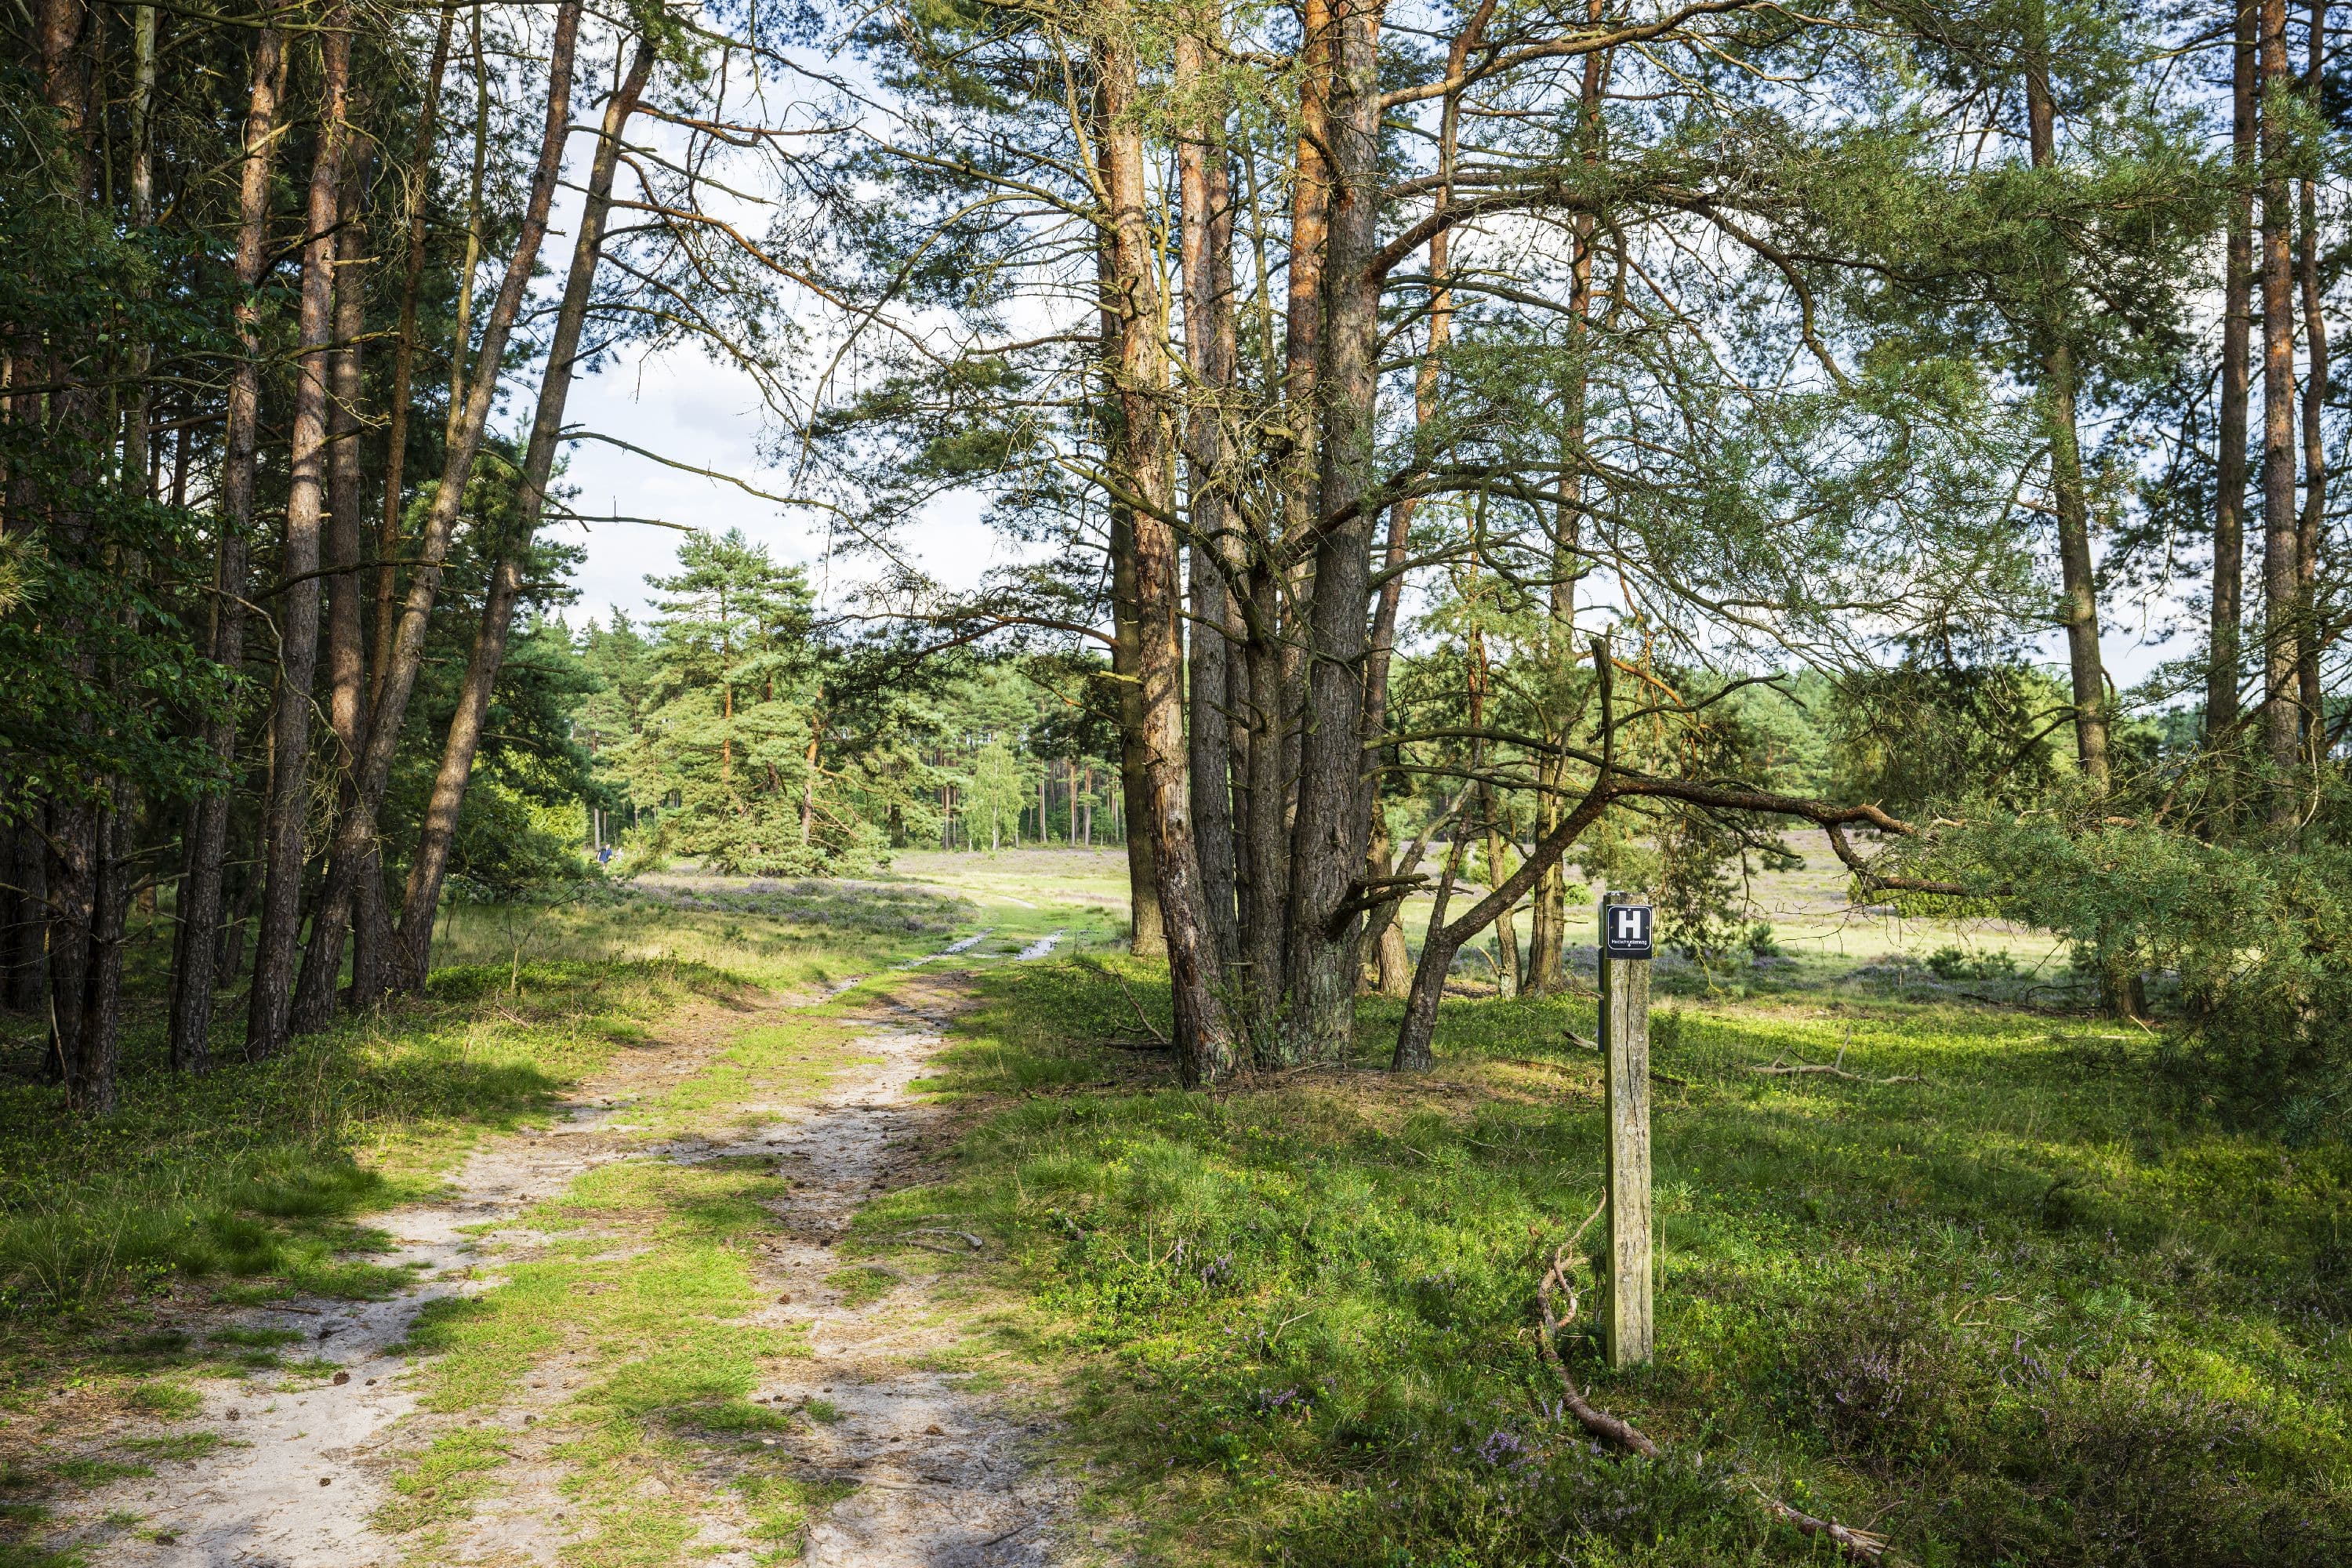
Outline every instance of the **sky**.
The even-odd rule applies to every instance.
[[[626,358],[574,385],[567,405],[567,423],[619,437],[677,461],[739,477],[750,485],[782,492],[788,477],[763,466],[758,448],[762,408],[756,390],[740,373],[689,352],[676,351],[654,356]],[[825,569],[824,514],[788,509],[699,475],[682,472],[606,443],[584,440],[571,444],[565,481],[579,491],[571,505],[575,511],[654,518],[715,533],[736,527],[782,562],[806,564],[814,584]],[[670,529],[624,522],[567,526],[559,537],[585,545],[588,554],[574,580],[581,598],[564,617],[576,626],[591,616],[604,622],[615,606],[635,619],[657,596],[644,579],[672,571],[682,535]],[[908,541],[909,561],[950,590],[973,587],[987,570],[1014,560],[1013,548],[980,521],[976,503],[936,507]],[[865,567],[835,563],[829,572],[835,591],[856,580]]]

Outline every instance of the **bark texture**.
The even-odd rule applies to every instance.
[[[2263,740],[2271,774],[2268,816],[2274,826],[2290,824],[2297,813],[2301,728],[2296,622],[2301,586],[2294,385],[2294,321],[2292,212],[2287,171],[2291,152],[2287,121],[2292,79],[2288,69],[2284,0],[2261,0],[2258,60],[2262,107],[2260,130],[2262,221],[2259,270],[2263,321],[2263,443],[2264,639]]]
[[[2076,374],[2065,297],[2068,288],[2062,261],[2053,259],[2043,281],[2038,328],[2043,413],[2050,450],[2050,489],[2056,519],[2062,585],[2059,618],[2065,635],[2079,764],[2094,795],[2105,795],[2109,783],[2108,725],[2087,502],[2079,445]],[[2045,20],[2037,3],[2032,20],[2025,77],[2031,159],[2036,169],[2053,168],[2056,161],[2054,110],[2050,87]]]
[[[278,106],[284,68],[283,34],[265,27],[256,37],[243,145],[236,275],[239,294],[233,315],[239,346],[227,394],[217,547],[208,618],[207,656],[234,673],[243,668],[247,578],[258,444],[259,357],[258,312],[253,295],[264,273]],[[178,902],[169,1028],[170,1053],[175,1068],[201,1072],[211,1067],[209,1041],[218,980],[231,789],[235,777],[237,730],[234,713],[205,721],[202,735],[221,777],[221,788],[199,796],[189,811],[184,873]]]
[[[538,156],[514,247],[483,328],[480,353],[461,408],[456,411],[441,475],[416,541],[418,552],[372,710],[359,768],[354,808],[342,814],[313,926],[313,942],[325,942],[337,960],[351,917],[355,884],[376,851],[377,823],[405,713],[422,664],[426,629],[472,467],[481,448],[507,343],[547,231],[569,126],[581,0],[566,0],[558,8],[550,45],[547,110]],[[355,986],[351,999],[357,1005],[373,998]]]
[[[1379,247],[1381,89],[1376,71],[1380,8],[1372,0],[1349,0],[1334,14],[1329,137],[1331,192],[1316,384],[1320,409],[1318,509],[1311,531],[1314,582],[1306,630],[1309,662],[1292,845],[1289,993],[1281,1054],[1291,1062],[1335,1058],[1351,1050],[1361,917],[1348,911],[1363,873],[1370,828],[1361,806],[1364,762],[1363,709],[1371,514],[1362,504],[1372,488],[1372,426],[1378,388],[1381,279],[1370,264]]]
[[[323,66],[320,130],[310,182],[301,286],[294,418],[278,617],[280,676],[273,721],[275,769],[267,806],[263,849],[264,886],[245,1050],[247,1060],[265,1060],[283,1051],[289,1040],[309,812],[312,689],[318,660],[320,564],[333,315],[334,237],[348,131],[349,7],[339,1],[327,14],[320,46]]]
[[[2226,228],[2222,340],[2217,441],[2217,488],[2214,521],[2205,722],[2208,739],[2217,742],[2239,723],[2243,572],[2253,256],[2252,179],[2255,170],[2258,120],[2256,106],[2257,13],[2255,0],[2238,0],[2235,9],[2232,72],[2231,174],[2242,184],[2230,196]]]
[[[507,647],[513,615],[522,591],[532,538],[544,506],[609,214],[624,135],[650,77],[656,56],[650,41],[638,42],[620,87],[607,102],[525,458],[523,481],[513,536],[500,552],[410,868],[397,933],[399,973],[409,986],[419,987],[429,972],[431,935],[457,823]]]
[[[1111,459],[1116,481],[1135,500],[1130,520],[1138,627],[1137,670],[1149,835],[1168,951],[1180,1074],[1188,1086],[1215,1082],[1232,1069],[1232,1030],[1217,987],[1219,976],[1213,942],[1203,916],[1197,847],[1192,834],[1183,728],[1181,567],[1175,526],[1165,328],[1150,217],[1135,56],[1129,35],[1116,17],[1096,51],[1102,91],[1105,182],[1115,295],[1106,305],[1120,321],[1113,380],[1120,410],[1119,444]]]

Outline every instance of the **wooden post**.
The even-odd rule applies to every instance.
[[[1622,893],[1610,893],[1601,906],[1601,1035],[1605,1058],[1608,1141],[1606,1172],[1609,1237],[1609,1286],[1603,1310],[1607,1360],[1613,1368],[1648,1363],[1654,1352],[1652,1266],[1653,1203],[1650,1142],[1650,1085],[1647,1025],[1651,975],[1653,909]]]

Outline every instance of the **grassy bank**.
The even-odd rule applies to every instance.
[[[1590,1333],[1565,1348],[1588,1394],[1668,1446],[1660,1464],[1604,1454],[1567,1421],[1534,1341],[1538,1264],[1596,1204],[1602,1163],[1597,1063],[1563,1037],[1594,1030],[1589,1002],[1450,1003],[1434,1075],[1405,1082],[1374,1072],[1300,1074],[1205,1098],[1175,1093],[1164,1055],[1131,1049],[1166,1004],[1148,970],[1115,960],[1124,984],[1076,963],[993,973],[947,1087],[1006,1100],[970,1141],[953,1188],[900,1197],[872,1216],[878,1230],[922,1208],[984,1215],[1012,1244],[1038,1332],[1084,1367],[1078,1428],[1111,1452],[1159,1560],[1454,1565],[1769,1563],[1827,1552],[1766,1518],[1735,1468],[1807,1510],[1885,1531],[1918,1564],[2322,1564],[2352,1557],[2352,1248],[2344,1226],[2352,1158],[2341,1145],[2291,1148],[2179,1113],[2144,1047],[2082,1024],[1987,1008],[1803,994],[1736,1005],[1664,1004],[1656,1019],[1659,1358],[1652,1368],[1610,1374]],[[1927,1080],[1886,1086],[1748,1072],[1783,1055],[1825,1062],[1843,1047],[1854,1072]],[[1393,1016],[1367,1007],[1368,1058],[1384,1050]]]
[[[740,1007],[757,988],[815,991],[935,950],[977,913],[950,890],[740,882],[723,889],[655,889],[546,908],[467,908],[451,911],[428,993],[345,1021],[268,1065],[237,1060],[244,1010],[228,996],[214,1046],[220,1068],[202,1078],[172,1073],[165,1058],[161,969],[142,963],[126,1032],[121,1114],[96,1125],[66,1115],[57,1088],[41,1080],[37,1018],[0,1017],[7,1072],[0,1077],[0,1351],[14,1378],[39,1379],[57,1334],[102,1323],[155,1295],[194,1290],[236,1300],[291,1293],[380,1294],[401,1280],[367,1262],[366,1214],[424,1193],[482,1134],[518,1126],[683,1007]]]

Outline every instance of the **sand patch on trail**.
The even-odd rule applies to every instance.
[[[417,1364],[392,1352],[429,1301],[489,1292],[549,1240],[519,1224],[527,1210],[609,1162],[660,1160],[688,1166],[728,1156],[774,1160],[773,1225],[750,1261],[761,1300],[746,1323],[805,1333],[809,1357],[782,1362],[752,1398],[789,1422],[760,1444],[810,1489],[803,1562],[837,1568],[962,1568],[1055,1563],[1054,1529],[1068,1513],[1069,1490],[1034,1462],[1045,1425],[969,1387],[968,1376],[922,1369],[961,1336],[916,1280],[835,1258],[830,1247],[877,1189],[908,1181],[944,1129],[944,1113],[909,1092],[937,1049],[958,976],[941,974],[911,994],[914,1005],[877,998],[856,1016],[849,1066],[813,1094],[719,1109],[739,1129],[745,1110],[770,1119],[751,1131],[648,1142],[630,1112],[718,1058],[745,1028],[785,1023],[783,1007],[693,1016],[567,1099],[553,1130],[487,1141],[452,1179],[450,1202],[394,1211],[379,1221],[402,1245],[385,1262],[415,1266],[419,1287],[385,1303],[301,1301],[180,1324],[194,1334],[227,1326],[301,1332],[286,1358],[321,1357],[338,1373],[197,1383],[204,1409],[178,1430],[213,1429],[229,1440],[208,1455],[90,1490],[58,1520],[63,1541],[82,1540],[105,1563],[146,1568],[358,1568],[359,1564],[556,1563],[594,1523],[567,1494],[562,1402],[600,1370],[577,1345],[543,1359],[497,1408],[446,1416],[417,1409]],[[478,1426],[505,1459],[470,1510],[422,1536],[393,1537],[372,1522],[401,1469],[438,1436]],[[684,1556],[719,1568],[748,1568],[777,1551],[730,1485],[733,1449],[718,1442],[666,1483],[699,1526]]]

